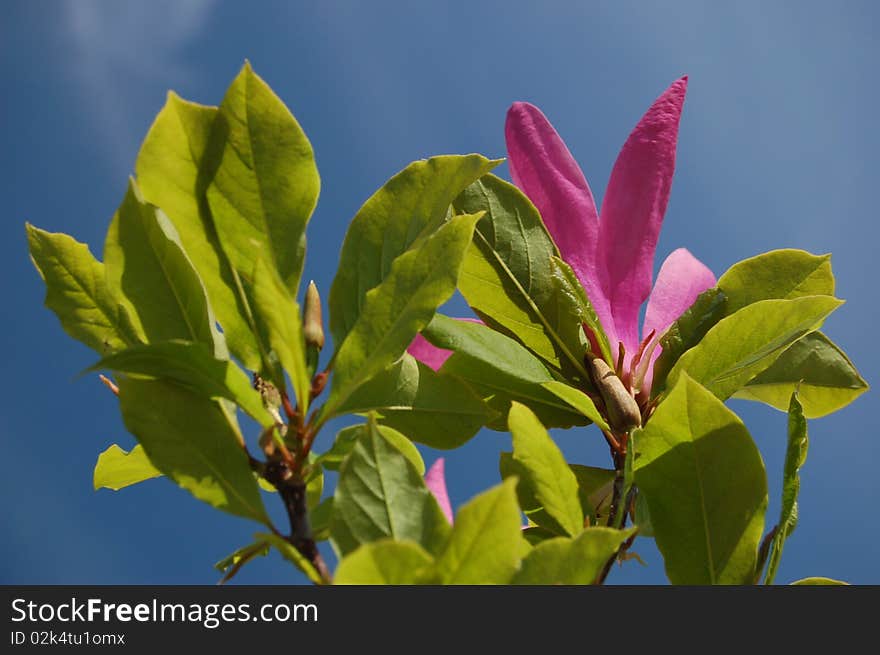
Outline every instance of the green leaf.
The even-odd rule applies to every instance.
[[[727,298],[723,292],[716,288],[712,288],[701,293],[690,307],[674,322],[659,339],[659,345],[663,349],[654,364],[653,372],[652,397],[656,396],[665,389],[667,377],[675,364],[685,352],[699,343],[710,329],[727,314]]]
[[[233,272],[219,242],[205,197],[206,190],[220,161],[223,143],[220,139],[211,144],[211,133],[214,127],[218,109],[186,101],[171,92],[165,105],[156,118],[141,147],[135,167],[140,189],[146,201],[162,208],[175,227],[206,289],[212,307],[216,314],[231,352],[250,370],[260,370],[260,352]]]
[[[445,548],[437,557],[436,567],[431,581],[440,584],[508,584],[516,571],[524,550],[519,507],[516,500],[515,480],[511,479],[477,496],[459,509],[453,531]]]
[[[227,357],[224,336],[217,331],[215,319],[200,278],[188,256],[173,225],[161,210],[143,201],[135,182],[131,180],[125,197],[110,225],[105,242],[105,264],[107,281],[112,293],[121,298],[130,315],[149,342],[183,339],[208,344],[217,357]]]
[[[808,586],[849,586],[850,583],[829,578],[823,577],[807,577],[809,578],[804,578],[791,583],[789,585]]]
[[[374,409],[379,421],[408,435],[411,439],[435,448],[446,449],[457,448],[472,438],[494,413],[466,384],[454,377],[437,373],[407,353],[400,360],[356,390],[337,411],[341,413],[365,414]]]
[[[242,547],[215,563],[214,568],[225,574],[218,584],[222,584],[228,581],[237,574],[240,569],[247,563],[256,557],[261,556],[266,556],[269,551],[269,544],[264,541],[258,541],[243,547]]]
[[[299,552],[295,547],[282,537],[275,534],[263,533],[255,533],[254,538],[258,541],[264,541],[272,546],[287,560],[295,565],[301,572],[305,574],[310,581],[316,584],[324,584],[324,581],[318,572],[308,559]]]
[[[785,542],[796,528],[798,519],[798,506],[797,502],[800,486],[799,470],[805,462],[809,444],[807,425],[802,406],[799,401],[797,390],[791,396],[788,414],[788,442],[784,467],[781,511],[776,533],[772,541],[765,580],[765,584],[773,584],[778,568]]]
[[[844,301],[829,296],[809,296],[788,300],[773,299],[754,302],[718,322],[697,345],[682,355],[669,374],[669,380],[673,385],[683,371],[722,400],[726,399],[771,365],[793,343],[819,327],[824,319]]]
[[[233,268],[246,280],[250,279],[258,258],[265,258],[278,273],[284,285],[291,293],[296,294],[305,257],[305,229],[318,200],[320,182],[311,144],[290,111],[261,78],[254,73],[248,62],[228,89],[219,109],[216,127],[212,134],[219,158],[216,171],[207,190],[207,197],[220,242]]]
[[[365,304],[367,292],[381,284],[388,275],[396,258],[416,246],[444,223],[451,203],[461,190],[498,164],[501,160],[491,161],[479,155],[441,156],[414,162],[392,178],[362,206],[350,223],[340,254],[339,265],[329,296],[330,327],[337,349],[356,324]]]
[[[422,545],[430,552],[435,552],[444,544],[449,531],[449,526],[435,498],[427,488],[418,469],[371,420],[364,428],[351,453],[342,464],[334,497],[334,511],[330,526],[331,538],[341,557],[355,550],[360,544],[372,542],[388,537],[399,541],[409,539]]]
[[[554,379],[543,363],[515,340],[482,324],[452,319],[437,313],[422,334],[434,345],[454,352],[441,369],[441,373],[455,376],[465,381],[502,415],[489,425],[495,429],[506,431],[507,414],[512,401],[520,402],[536,413],[543,424],[549,427],[568,427],[585,424],[585,420],[567,403],[540,385]]]
[[[790,346],[771,366],[755,377],[745,386],[735,393],[733,397],[763,402],[783,411],[787,409],[791,393],[797,386],[799,398],[807,418],[820,418],[846,406],[868,389],[868,385],[842,350],[822,333],[817,331],[807,335]]]
[[[580,491],[581,501],[584,512],[590,516],[594,523],[601,523],[608,518],[616,473],[613,469],[607,469],[575,464],[568,465],[576,477]]]
[[[260,394],[253,388],[247,375],[231,361],[216,359],[205,344],[180,341],[167,341],[134,346],[104,358],[87,370],[91,371],[103,369],[148,376],[172,381],[205,398],[224,398],[234,402],[265,428],[274,424],[274,420],[264,406]]]
[[[327,418],[334,415],[359,386],[383,370],[402,355],[415,336],[432,318],[438,306],[448,300],[455,289],[463,256],[470,242],[478,215],[462,215],[452,219],[423,241],[421,245],[396,258],[381,284],[368,292],[357,321],[336,351],[331,391],[321,417]]]
[[[516,187],[492,175],[486,175],[466,189],[453,204],[457,212],[487,211],[474,233],[473,247],[469,249],[462,270],[459,289],[469,304],[488,325],[515,338],[555,369],[561,371],[564,365],[578,372],[583,379],[589,379],[582,362],[583,347],[570,327],[571,316],[563,316],[561,326],[558,300],[554,288],[551,260],[558,252],[544,225],[536,208]]]
[[[433,557],[416,543],[382,540],[361,546],[341,561],[334,577],[334,583],[341,585],[407,585],[418,584],[421,576],[431,567],[434,561]]]
[[[26,223],[26,228],[31,259],[46,285],[45,306],[54,312],[68,334],[101,354],[115,351],[138,342],[140,338],[127,313],[110,291],[106,283],[104,265],[93,257],[87,246],[62,233],[50,233]]]
[[[563,382],[555,381],[542,383],[542,387],[546,389],[569,405],[598,426],[601,430],[610,431],[610,428],[597,408],[591,398],[582,391]]]
[[[251,471],[240,433],[219,404],[169,382],[122,377],[119,381],[119,399],[123,420],[127,428],[139,441],[150,460],[156,468],[199,499],[227,512],[269,525],[256,481]]]
[[[750,304],[766,299],[793,299],[806,296],[834,295],[835,285],[831,268],[830,255],[817,256],[802,250],[790,249],[779,249],[735,263],[718,281],[717,286],[727,297],[727,313],[731,314]]]
[[[107,488],[115,491],[134,484],[157,477],[163,474],[154,467],[141,446],[136,444],[128,453],[115,444],[113,444],[99,455],[94,469],[93,480],[94,489]]]
[[[752,584],[767,503],[767,481],[761,456],[744,425],[723,403],[687,375],[683,373],[644,427],[633,432],[635,455],[633,467],[635,482],[646,498],[657,545],[664,558],[668,578],[675,584]]]
[[[333,496],[325,498],[310,511],[309,518],[313,538],[316,542],[325,541],[330,538],[330,525],[333,514]]]
[[[527,407],[513,402],[508,419],[513,443],[513,458],[520,466],[525,478],[534,489],[536,498],[546,514],[552,518],[565,535],[575,536],[584,529],[584,516],[580,501],[577,479],[569,468],[562,453],[534,414]]]
[[[353,451],[358,440],[367,429],[367,424],[360,424],[344,428],[337,433],[335,440],[330,450],[320,455],[316,461],[329,470],[338,470],[346,457]],[[418,450],[412,443],[409,438],[389,426],[377,425],[378,430],[416,469],[420,476],[424,476],[426,470],[424,462]]]
[[[321,501],[324,487],[324,473],[323,469],[317,461],[318,457],[314,452],[310,451],[307,460],[309,465],[308,474],[306,481],[306,491],[307,507],[309,511],[313,510]]]
[[[263,341],[268,344],[289,376],[292,384],[300,413],[305,416],[309,406],[311,385],[305,358],[305,348],[299,306],[290,295],[276,272],[264,259],[258,257],[253,274],[253,285],[252,289],[253,309],[259,328],[264,335]],[[285,389],[284,376],[276,372],[272,381],[278,389]]]
[[[594,527],[583,531],[576,539],[556,538],[541,542],[526,556],[519,571],[512,580],[512,584],[525,585],[587,585],[594,584],[608,561],[615,556],[621,545],[635,533],[635,529],[620,530],[604,527]]]

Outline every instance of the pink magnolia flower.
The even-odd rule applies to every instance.
[[[453,515],[451,506],[447,491],[445,479],[445,460],[442,458],[438,458],[426,473],[424,479],[429,491],[433,494],[450,524],[453,522]]]
[[[685,76],[673,83],[648,110],[627,139],[614,165],[599,213],[583,173],[554,127],[538,108],[526,102],[515,102],[508,111],[505,129],[509,166],[513,181],[536,206],[561,255],[577,275],[600,320],[613,351],[623,351],[622,372],[629,372],[637,352],[646,354],[632,383],[643,392],[650,389],[653,365],[661,350],[656,345],[660,335],[693,303],[697,296],[717,283],[712,272],[683,247],[673,251],[665,260],[652,287],[655,250],[669,197],[674,170],[679,123],[688,80]],[[412,354],[432,367],[442,363],[449,353],[437,350],[420,337],[409,349]],[[638,322],[640,308],[647,299],[645,319],[640,333]]]

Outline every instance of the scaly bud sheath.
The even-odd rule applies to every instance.
[[[308,347],[314,347],[319,351],[323,348],[325,339],[322,322],[322,313],[320,297],[314,281],[310,281],[306,292],[303,322],[304,326],[304,336],[305,342]]]
[[[615,434],[624,434],[641,425],[641,414],[638,404],[620,379],[602,358],[588,355],[585,359],[595,386],[599,392],[605,405],[608,422]]]

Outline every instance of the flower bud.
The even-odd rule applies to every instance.
[[[313,347],[320,351],[323,347],[325,339],[322,322],[322,313],[320,297],[314,281],[311,281],[308,286],[305,298],[305,304],[303,320],[304,332],[304,339],[307,346]]]
[[[641,425],[641,412],[637,403],[620,379],[602,358],[588,356],[586,359],[594,384],[599,392],[605,405],[608,422],[613,431],[618,434],[627,433],[631,430]]]

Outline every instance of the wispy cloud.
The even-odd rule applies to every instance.
[[[138,118],[139,104],[156,107],[156,94],[171,86],[184,83],[191,76],[183,57],[184,49],[203,31],[215,0],[151,0],[147,2],[119,2],[107,0],[67,0],[64,6],[65,28],[73,52],[69,64],[71,77],[78,82],[83,110],[90,114],[106,136],[105,148],[115,164],[131,167],[133,153],[143,132],[143,126]]]

